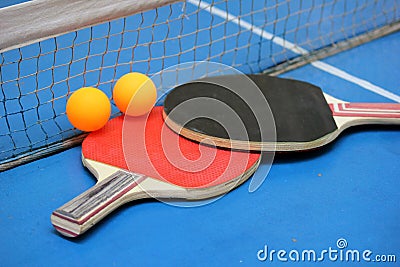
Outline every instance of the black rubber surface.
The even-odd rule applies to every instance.
[[[261,100],[254,88],[248,89],[248,81],[244,82],[243,75],[239,75],[212,77],[185,84],[177,87],[169,93],[165,100],[164,109],[169,118],[178,124],[193,131],[216,137],[247,141],[263,142],[272,142],[275,137],[273,126],[275,120],[276,142],[308,142],[319,138],[337,129],[330,110],[320,88],[305,82],[268,76],[264,74],[246,76],[256,84],[267,102]],[[259,116],[253,114],[259,114],[264,112],[267,123],[260,129]],[[274,121],[269,118],[264,105],[269,105],[273,115]],[[225,112],[226,107],[223,103],[229,106],[238,116],[231,116],[229,112]],[[243,136],[243,131],[234,129],[242,129],[242,120],[248,133]],[[244,101],[242,95],[245,94],[253,96]],[[201,99],[193,104],[189,100]],[[179,105],[186,102],[188,105]],[[179,108],[172,112],[178,105]]]

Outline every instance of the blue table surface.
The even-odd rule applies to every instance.
[[[79,147],[0,173],[0,266],[171,266],[177,264],[181,266],[285,266],[289,264],[279,260],[276,253],[262,262],[257,256],[265,256],[261,249],[292,251],[315,250],[318,254],[325,249],[371,251],[371,258],[377,255],[395,255],[400,262],[400,174],[400,130],[398,126],[362,126],[347,130],[332,144],[311,152],[277,155],[268,175],[260,188],[251,194],[248,190],[249,181],[214,203],[196,208],[181,208],[150,200],[131,203],[120,208],[80,238],[70,239],[59,236],[50,223],[50,215],[53,210],[92,186],[96,181],[81,164]],[[400,33],[397,32],[328,58],[322,61],[399,95],[400,62],[396,51],[400,49]],[[311,64],[280,75],[314,83],[333,96],[350,102],[394,102],[389,99],[315,68]],[[364,262],[345,262],[330,260],[327,255],[323,261],[309,263],[303,262],[291,263],[300,266],[364,266]],[[338,249],[337,240],[346,239],[347,248]],[[381,266],[399,266],[394,263],[386,263]]]

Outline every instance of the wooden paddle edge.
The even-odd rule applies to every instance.
[[[62,234],[69,237],[75,237],[84,233],[104,217],[114,211],[114,210],[128,202],[133,201],[138,199],[153,198],[161,200],[186,200],[190,201],[206,199],[219,196],[225,194],[244,183],[257,169],[261,161],[261,154],[257,161],[241,175],[230,180],[230,181],[207,188],[185,188],[173,185],[153,178],[147,177],[136,187],[129,191],[121,198],[107,206],[99,212],[99,216],[93,216],[89,218],[82,218],[72,221],[55,212],[51,215],[51,221],[56,230]],[[110,165],[87,159],[82,154],[82,160],[85,167],[96,176],[99,182],[113,173],[119,171],[119,169]]]
[[[311,150],[318,148],[332,142],[334,140],[346,129],[350,127],[369,124],[372,125],[400,125],[400,119],[396,118],[387,118],[383,119],[379,118],[351,117],[334,117],[337,126],[337,130],[312,141],[300,143],[292,142],[264,142],[266,143],[250,141],[231,140],[215,137],[210,137],[204,134],[185,128],[171,120],[163,110],[163,117],[166,124],[171,130],[182,136],[191,140],[219,147],[248,151],[280,152],[291,152]]]

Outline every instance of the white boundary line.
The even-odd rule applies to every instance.
[[[230,22],[237,24],[238,26],[251,31],[255,34],[259,36],[291,51],[299,55],[304,55],[309,53],[309,51],[299,46],[284,39],[274,35],[268,32],[225,11],[213,6],[206,2],[197,0],[188,0],[186,1],[205,10]],[[311,63],[312,66],[333,75],[355,84],[365,89],[400,103],[400,96],[399,96],[384,89],[367,81],[352,75],[346,72],[326,63],[317,60]]]
[[[354,83],[360,86],[361,87],[380,95],[397,102],[400,102],[400,96],[399,96],[384,89],[371,83],[371,82],[361,79],[350,74],[333,66],[328,64],[321,61],[316,61],[311,63],[311,65],[319,69],[350,82]]]

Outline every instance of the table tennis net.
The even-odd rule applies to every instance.
[[[376,1],[316,0],[310,1],[224,0],[206,1],[190,0],[183,2],[164,0],[131,1],[115,0],[100,4],[93,0],[75,0],[71,1],[35,1],[0,9],[0,18],[2,26],[0,45],[0,170],[4,170],[62,150],[80,143],[84,135],[69,123],[65,113],[66,102],[71,93],[82,87],[91,86],[99,88],[111,98],[112,87],[117,79],[127,72],[136,71],[151,75],[165,71],[168,67],[185,62],[200,61],[218,62],[248,74],[264,72],[275,74],[371,40],[398,29],[400,13],[397,0]],[[113,117],[119,113],[114,105],[112,111]],[[51,14],[52,10],[62,10],[56,14]]]

